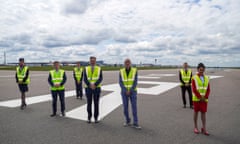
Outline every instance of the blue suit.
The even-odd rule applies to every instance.
[[[138,75],[136,72],[136,75],[134,79],[134,83],[130,90],[131,93],[130,96],[127,96],[126,94],[127,90],[123,83],[122,78],[120,73],[119,76],[119,84],[121,88],[121,93],[123,105],[123,111],[126,119],[126,123],[130,123],[131,120],[129,116],[129,109],[128,111],[129,99],[130,99],[132,109],[133,119],[133,123],[134,125],[138,125],[137,107],[137,91],[133,90],[136,88],[137,85]]]
[[[94,117],[95,121],[98,120],[99,112],[99,101],[101,92],[101,88],[100,87],[96,87],[96,89],[92,90],[90,87],[90,81],[89,83],[87,76],[86,71],[85,69],[83,73],[84,77],[84,81],[86,85],[85,92],[86,92],[87,102],[87,108],[88,116],[88,120],[91,120],[92,114],[92,99],[94,102]],[[101,83],[103,78],[102,74],[102,70],[101,69],[99,79],[96,81],[95,86],[97,86]]]

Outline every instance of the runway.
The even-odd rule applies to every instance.
[[[59,117],[51,118],[51,97],[48,83],[47,82],[48,72],[34,72],[30,71],[31,81],[27,95],[28,108],[23,111],[19,109],[20,101],[19,91],[15,79],[15,71],[0,71],[0,110],[1,114],[0,123],[0,143],[3,144],[30,144],[54,143],[63,144],[68,143],[75,144],[79,143],[98,144],[102,143],[106,144],[117,143],[137,144],[156,143],[177,143],[181,144],[204,143],[216,143],[221,144],[236,143],[240,143],[240,139],[238,135],[240,132],[239,124],[240,116],[240,104],[238,91],[240,82],[240,70],[226,69],[211,69],[206,72],[210,76],[211,92],[209,102],[207,117],[207,126],[211,136],[197,135],[193,133],[193,122],[192,118],[193,112],[190,108],[182,109],[182,102],[180,92],[178,76],[178,70],[174,69],[170,70],[149,70],[139,71],[138,100],[138,106],[139,122],[143,129],[139,131],[129,127],[123,127],[124,118],[121,103],[120,89],[118,83],[119,71],[103,71],[103,84],[100,105],[100,124],[86,124],[86,98],[81,101],[75,98],[74,83],[71,71],[67,71],[66,96],[66,117]]]

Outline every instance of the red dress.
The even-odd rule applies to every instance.
[[[201,102],[194,102],[193,100],[194,111],[196,112],[200,112],[198,111],[203,112],[207,112],[207,102],[203,101],[205,102],[199,101]],[[195,81],[196,80],[192,79],[192,91],[200,100],[201,96],[200,93],[197,91]],[[210,92],[210,84],[208,84],[208,86],[206,94],[204,97],[207,99],[208,99]],[[198,76],[200,77],[199,73]]]

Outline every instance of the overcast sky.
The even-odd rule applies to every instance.
[[[157,58],[157,64],[170,65],[180,65],[185,61],[192,65],[196,65],[200,62],[204,62],[208,66],[240,66],[240,4],[239,0],[0,0],[0,63],[3,63],[3,52],[6,51],[7,55],[7,62],[17,62],[19,57],[24,57],[27,62],[47,62],[55,60],[65,61],[88,60],[89,56],[96,55],[98,60],[103,60],[107,63],[121,63],[127,57],[131,58],[134,63],[154,63]]]

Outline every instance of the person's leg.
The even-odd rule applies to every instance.
[[[81,100],[83,96],[82,84],[81,82],[79,85],[79,94]]]
[[[187,87],[187,88],[189,99],[190,108],[194,108],[191,106],[193,106],[192,99],[192,93],[191,86]]]
[[[185,86],[181,86],[182,95],[182,99],[184,107],[185,109],[186,107],[186,100],[185,95],[186,87]]]
[[[21,104],[20,108],[23,109],[24,109],[25,106],[26,108],[26,103],[25,99],[26,97],[25,92],[29,91],[28,90],[28,89],[27,85],[23,84],[19,84],[18,87],[19,85],[19,89],[21,93]]]
[[[194,118],[193,116],[194,122],[194,133],[198,134],[199,133],[198,128],[197,122],[198,116],[198,112],[194,111]]]
[[[130,97],[131,104],[133,117],[133,123],[134,125],[138,125],[138,121],[137,110],[137,93],[133,93]]]
[[[99,101],[101,89],[100,88],[96,88],[94,91],[93,95],[94,101],[94,114],[95,122],[98,122],[99,108]]]
[[[55,116],[57,111],[57,92],[55,91],[51,91],[52,95],[52,110],[53,112],[51,116]]]
[[[131,118],[130,120],[129,114],[128,105],[129,101],[128,103],[129,99],[129,97],[124,93],[123,92],[121,93],[122,97],[123,107],[123,112],[126,120],[126,124],[130,124]]]
[[[202,123],[202,127],[205,131],[206,127],[206,113],[205,112],[201,112],[201,117]]]
[[[79,91],[78,84],[75,80],[76,93],[76,98],[80,97],[79,96]]]
[[[58,91],[61,105],[61,111],[63,116],[65,116],[65,91],[63,90],[59,90],[61,91]]]
[[[86,90],[87,104],[88,119],[89,123],[91,121],[92,113],[92,90],[89,88],[84,89]]]

